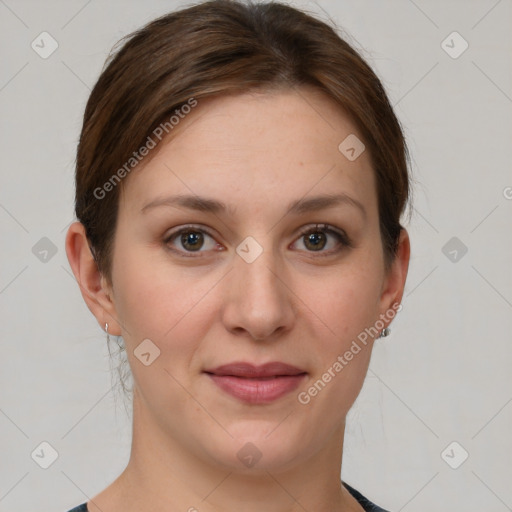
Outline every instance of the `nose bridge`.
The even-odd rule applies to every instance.
[[[254,339],[263,339],[269,337],[277,330],[290,327],[293,317],[293,311],[288,290],[279,277],[279,273],[284,267],[271,247],[265,248],[253,239],[246,239],[237,248],[233,263],[232,280],[224,313],[224,321],[228,329],[248,331]]]
[[[279,281],[276,276],[276,269],[279,265],[272,250],[268,249],[264,251],[252,261],[248,261],[239,256],[235,262],[235,271],[238,277],[244,285],[242,289],[246,296],[255,299],[259,296],[271,301],[274,296],[279,295]]]

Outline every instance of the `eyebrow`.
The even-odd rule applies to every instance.
[[[163,206],[178,207],[182,207],[198,211],[207,212],[217,214],[225,212],[234,213],[233,209],[227,206],[224,202],[214,199],[193,195],[174,195],[166,197],[157,198],[144,206],[141,210],[142,214],[153,208]],[[349,205],[357,209],[366,220],[367,215],[366,211],[361,202],[344,193],[332,195],[320,195],[304,199],[295,200],[288,205],[287,213],[299,215],[304,213],[318,211],[342,205]]]

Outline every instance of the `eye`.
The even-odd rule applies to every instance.
[[[349,237],[343,232],[333,228],[326,224],[317,224],[313,226],[308,226],[301,231],[300,236],[295,243],[303,246],[307,252],[317,252],[324,256],[340,251],[345,247],[352,247]]]
[[[184,226],[168,235],[164,240],[164,242],[171,250],[182,253],[182,255],[192,256],[192,253],[198,253],[210,250],[214,250],[220,246],[214,239],[205,229],[192,226]]]
[[[351,241],[345,233],[326,224],[318,224],[311,226],[306,226],[301,232],[299,237],[293,245],[299,244],[299,250],[304,250],[310,253],[319,253],[318,256],[327,256],[338,252],[347,247],[352,247]],[[215,241],[212,234],[203,228],[191,225],[187,225],[175,230],[166,236],[163,243],[171,250],[187,257],[193,257],[207,251],[216,250],[223,250],[222,246]]]

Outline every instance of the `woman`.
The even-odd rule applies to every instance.
[[[77,154],[76,177],[76,221],[69,229],[66,240],[68,259],[87,305],[108,335],[122,336],[133,377],[133,438],[130,460],[124,471],[108,488],[73,511],[106,512],[159,511],[383,511],[340,478],[345,419],[363,384],[375,338],[389,334],[388,327],[400,307],[410,256],[409,236],[399,222],[409,196],[407,152],[402,131],[378,78],[356,52],[326,24],[294,8],[276,3],[254,5],[230,0],[213,0],[166,15],[131,35],[106,66],[88,100]]]

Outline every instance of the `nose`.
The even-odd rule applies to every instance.
[[[264,250],[255,261],[249,263],[237,254],[234,255],[233,269],[229,274],[223,292],[224,302],[222,310],[222,320],[227,330],[238,335],[245,334],[256,340],[274,340],[279,335],[290,330],[295,319],[296,313],[293,300],[293,294],[286,282],[284,267],[275,260],[272,252]]]

